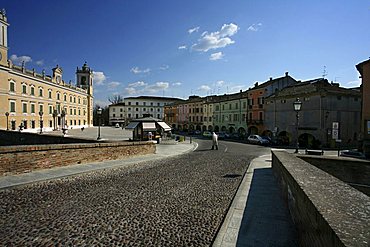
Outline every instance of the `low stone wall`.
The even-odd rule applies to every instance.
[[[274,174],[277,178],[281,189],[283,198],[288,207],[299,236],[299,242],[300,246],[314,247],[315,246],[355,246],[357,247],[370,245],[370,198],[336,178],[314,166],[284,151],[272,151],[272,165]]]
[[[74,144],[35,145],[19,146],[0,147],[0,176],[28,172],[35,170],[76,164],[87,163],[109,160],[123,159],[132,155],[154,154],[156,149],[155,144],[148,142],[116,142],[114,143]]]
[[[340,157],[320,156],[322,157],[312,156],[303,156],[298,156],[298,157],[311,164],[339,179],[353,187],[370,196],[370,163],[369,161],[350,158]]]
[[[0,130],[0,146],[21,145],[27,145],[50,144],[56,144],[79,143],[96,143],[96,140],[79,138],[59,136],[56,136],[44,134],[30,133],[26,132],[12,131]]]

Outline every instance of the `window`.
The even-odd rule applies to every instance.
[[[61,93],[57,92],[57,100],[60,100],[60,94]]]
[[[115,117],[115,114],[113,114],[113,117]]]
[[[153,106],[153,102],[151,102],[150,105]]]
[[[25,94],[27,93],[27,87],[24,83],[22,86],[22,93]]]
[[[160,119],[160,114],[157,114],[157,118]]]
[[[160,106],[160,103],[157,103],[157,106]]]
[[[262,121],[263,119],[263,112],[259,112],[259,120]]]
[[[78,100],[78,104],[80,104],[81,100],[79,96]]]
[[[81,115],[81,111],[82,110],[78,109],[78,115]]]
[[[31,104],[31,113],[35,113],[35,104]]]
[[[22,103],[22,111],[23,113],[27,113],[27,103]]]
[[[128,102],[128,105],[131,105],[131,102]]]
[[[151,112],[153,112],[153,108],[151,108]]]
[[[35,129],[35,120],[31,120],[31,128],[34,129]]]
[[[136,105],[139,105],[139,102],[136,102]]]
[[[70,94],[70,101],[72,104],[72,96]]]
[[[129,112],[128,117],[129,118],[131,118],[131,114]]]
[[[10,112],[13,112],[14,114],[15,110],[15,101],[10,101]]]
[[[43,97],[43,89],[41,88],[39,88],[39,97]]]
[[[157,109],[158,112],[160,112],[160,109]]]
[[[252,120],[252,113],[249,113],[249,120]]]
[[[128,111],[131,111],[131,108],[128,108]]]
[[[233,105],[229,104],[229,110],[231,110],[232,106]]]
[[[74,109],[74,115],[76,115],[76,109]]]
[[[143,105],[146,106],[146,102],[143,102]]]
[[[243,102],[243,107],[245,110],[246,106],[246,102]]]
[[[115,112],[115,108],[112,108],[112,111]]]
[[[123,112],[123,108],[120,108],[120,112]]]
[[[238,109],[238,103],[235,103],[235,109]]]
[[[50,90],[49,89],[48,94],[49,99],[53,98],[52,97],[52,91]]]
[[[15,83],[12,81],[10,81],[9,88],[10,92],[15,92]]]
[[[74,114],[73,113],[73,109],[71,107],[70,109],[70,115]]]
[[[144,113],[146,110],[146,108],[143,108]]]
[[[34,86],[31,86],[31,90],[30,95],[34,96],[35,94],[35,90]]]
[[[73,102],[76,103],[76,97],[74,96]]]
[[[51,105],[49,105],[49,114],[52,114],[53,112],[53,106]]]
[[[64,99],[65,103],[67,100],[67,96],[68,95],[64,94]]]
[[[39,105],[39,112],[44,112],[43,107],[43,105]]]

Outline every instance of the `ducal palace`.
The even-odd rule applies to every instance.
[[[87,127],[92,126],[93,102],[93,72],[88,66],[86,62],[81,69],[77,67],[76,74],[76,83],[74,86],[71,82],[65,82],[62,77],[64,72],[58,65],[52,69],[52,75],[47,75],[44,70],[40,73],[26,68],[24,61],[21,66],[14,64],[8,57],[8,28],[9,24],[4,9],[0,13],[0,129],[15,130],[22,130],[32,132],[36,132],[78,127]]]

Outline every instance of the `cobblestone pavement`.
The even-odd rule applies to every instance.
[[[0,190],[0,245],[9,246],[156,246],[210,246],[213,240],[251,159],[266,151],[260,146],[249,152],[245,150],[246,145],[234,143],[221,144],[219,151],[211,151],[208,141],[199,141],[199,148],[194,152],[166,159],[138,164],[129,168],[117,168],[91,172],[70,177],[31,184],[9,189]]]

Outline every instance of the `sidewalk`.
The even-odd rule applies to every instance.
[[[131,157],[126,159],[83,164],[79,164],[62,167],[57,167],[49,169],[38,170],[28,173],[0,177],[0,189],[22,185],[35,182],[47,180],[64,177],[86,172],[122,166],[126,166],[130,164],[148,161],[151,160],[155,160],[178,155],[188,152],[193,151],[197,147],[197,143],[190,143],[189,141],[185,141],[177,144],[156,144],[156,154],[151,154]]]
[[[278,187],[272,173],[271,162],[271,154],[258,157],[252,161],[246,173],[229,210],[214,242],[212,247],[250,246],[256,247],[273,246],[298,246],[293,225],[290,219],[288,210],[280,197]]]

